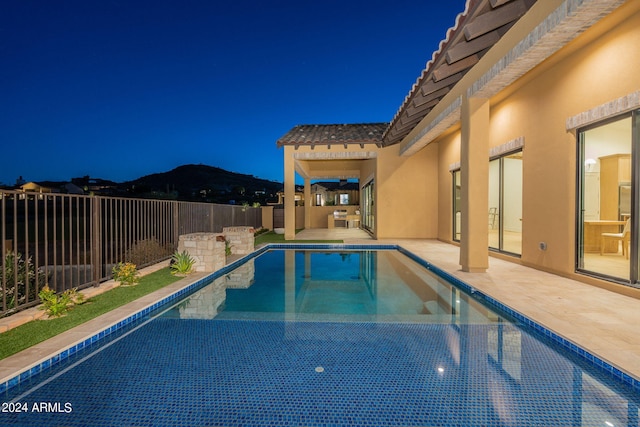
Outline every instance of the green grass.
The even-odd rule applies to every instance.
[[[0,360],[37,344],[101,315],[150,293],[180,279],[170,274],[169,268],[163,269],[142,277],[138,285],[129,287],[118,287],[87,300],[84,304],[76,306],[63,317],[46,320],[35,320],[0,334]],[[255,246],[270,243],[343,243],[343,240],[284,240],[284,236],[272,231],[255,236]]]
[[[89,299],[83,304],[74,307],[63,317],[46,320],[35,320],[0,334],[0,360],[46,340],[65,331],[146,295],[180,279],[170,274],[169,268],[165,268],[142,277],[138,285],[129,287],[118,287]]]
[[[256,248],[258,245],[270,243],[344,243],[344,240],[285,240],[283,234],[277,234],[272,231],[256,236],[255,241]],[[300,231],[301,230],[296,230],[296,233]]]

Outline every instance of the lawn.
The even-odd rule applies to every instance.
[[[35,320],[0,334],[0,360],[46,340],[56,335],[146,295],[180,279],[180,277],[172,276],[168,267],[141,277],[138,285],[126,287],[118,287],[90,299],[80,305],[75,306],[63,317],[46,320]]]

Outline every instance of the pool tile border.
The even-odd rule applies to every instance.
[[[254,258],[271,249],[308,249],[379,250],[397,250],[435,274],[453,283],[465,291],[498,308],[512,317],[543,335],[589,364],[621,381],[640,393],[640,380],[626,373],[545,327],[523,315],[510,307],[479,291],[472,286],[398,245],[392,244],[382,245],[370,244],[284,244],[268,244],[212,273],[184,287],[122,320],[115,323],[110,326],[45,360],[25,369],[6,381],[0,383],[0,393],[3,393],[38,374],[53,367],[87,347],[107,337],[135,321],[176,300],[213,280],[226,274],[247,261]]]

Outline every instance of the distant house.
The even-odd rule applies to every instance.
[[[75,194],[80,195],[85,194],[85,193],[84,189],[71,182],[69,182],[63,184],[60,189],[62,193],[69,194]]]
[[[92,178],[89,176],[83,176],[85,177],[72,178],[71,183],[80,188],[86,193],[107,195],[115,193],[119,185],[113,181],[96,178]]]
[[[342,180],[338,182],[327,181],[317,182],[311,185],[311,190],[313,201],[313,206],[329,206],[352,205],[359,205],[359,186],[357,182],[349,182],[345,180]]]
[[[295,205],[300,206],[304,205],[304,188],[300,186],[296,186],[294,194]],[[281,190],[276,193],[277,197],[277,202],[269,204],[282,205],[285,203],[285,191]]]
[[[21,191],[25,192],[44,193],[60,193],[60,187],[65,184],[62,182],[42,181],[40,182],[31,181],[23,184],[19,187]]]

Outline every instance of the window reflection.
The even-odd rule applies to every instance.
[[[511,325],[503,323],[501,318],[497,324],[490,329],[487,335],[488,347],[488,354],[490,362],[509,378],[517,381],[521,381],[521,375],[522,341],[521,332]]]

